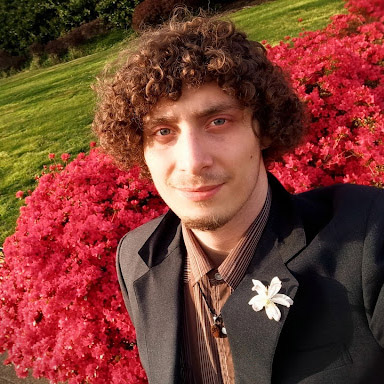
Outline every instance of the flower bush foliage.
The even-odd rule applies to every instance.
[[[135,341],[135,333],[119,293],[114,260],[118,240],[128,231],[161,214],[167,209],[150,183],[140,178],[138,168],[125,173],[119,169],[91,143],[90,155],[79,154],[71,163],[69,153],[58,156],[48,154],[51,163],[39,179],[37,188],[25,198],[15,234],[9,237],[4,244],[5,262],[0,264],[0,351],[9,351],[7,362],[12,362],[19,376],[24,377],[32,367],[34,376],[49,378],[53,384],[63,380],[71,384],[146,383],[146,376],[140,364]],[[296,38],[287,38],[278,46],[269,48],[269,57],[291,74],[292,83],[308,107],[310,124],[308,134],[302,145],[271,169],[290,191],[297,192],[318,186],[341,182],[350,182],[384,187],[384,115],[384,3],[380,0],[349,0],[349,14],[336,16],[325,30],[304,33]],[[23,198],[23,191],[17,191],[16,198]]]
[[[118,240],[128,231],[165,212],[165,207],[151,183],[139,178],[139,169],[124,172],[116,168],[106,156],[93,149],[88,156],[81,154],[63,169],[62,163],[52,164],[51,170],[40,178],[38,188],[25,200],[26,206],[22,207],[15,234],[6,239],[4,246],[6,261],[0,268],[0,345],[3,351],[8,349],[8,362],[13,362],[19,377],[27,376],[30,366],[35,376],[48,377],[52,382],[63,381],[70,383],[146,383],[145,373],[140,365],[135,340],[135,333],[119,292],[114,260]],[[64,153],[62,160],[67,162],[69,155]]]
[[[299,192],[316,187],[342,182],[354,183],[384,187],[384,181],[384,3],[380,0],[352,0],[347,3],[350,11],[347,15],[334,16],[332,23],[324,30],[304,33],[297,38],[288,39],[279,45],[269,49],[270,59],[289,71],[293,85],[308,107],[310,123],[309,131],[304,143],[291,154],[285,156],[282,162],[276,164],[272,171],[291,192]]]

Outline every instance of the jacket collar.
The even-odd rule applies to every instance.
[[[279,322],[268,319],[264,309],[256,313],[248,303],[255,293],[251,290],[253,286],[252,279],[261,280],[265,285],[269,285],[273,277],[277,276],[282,282],[282,292],[294,300],[299,284],[285,264],[301,251],[306,245],[305,234],[301,221],[294,208],[293,197],[287,193],[274,177],[268,176],[272,190],[272,204],[269,218],[266,227],[260,240],[254,256],[241,283],[228,299],[222,310],[222,314],[228,335],[236,374],[236,381],[241,382],[255,382],[262,384],[271,383],[273,360],[281,331],[289,312],[289,308],[278,306],[282,314]]]
[[[139,251],[140,255],[150,269],[133,283],[136,298],[140,312],[136,320],[143,331],[141,337],[142,343],[139,347],[140,355],[147,358],[145,366],[149,382],[156,383],[180,383],[180,343],[182,311],[182,273],[185,250],[182,239],[181,226],[178,218],[170,210],[164,217],[159,225]]]
[[[232,351],[237,381],[244,382],[271,383],[273,358],[280,334],[289,310],[288,308],[279,306],[282,316],[280,321],[269,320],[264,311],[256,312],[247,303],[255,293],[251,291],[253,279],[257,279],[268,285],[274,276],[278,276],[283,284],[282,292],[294,299],[299,284],[285,264],[305,247],[305,235],[303,227],[294,207],[292,198],[273,176],[269,175],[269,180],[272,190],[272,202],[270,216],[253,258],[242,281],[227,301],[222,312]],[[139,252],[149,268],[148,272],[134,282],[134,287],[138,304],[141,309],[140,321],[145,332],[148,361],[147,374],[150,382],[180,383],[180,342],[183,299],[182,292],[183,261],[185,253],[179,220],[173,213],[169,212]]]

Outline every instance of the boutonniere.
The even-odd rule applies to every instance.
[[[271,281],[270,285],[266,286],[258,280],[252,279],[253,284],[252,291],[256,291],[258,294],[251,299],[248,304],[252,306],[253,310],[258,311],[262,310],[264,308],[269,319],[274,319],[275,321],[279,321],[281,317],[281,313],[279,309],[276,304],[285,305],[283,306],[289,307],[293,304],[293,300],[287,295],[278,293],[282,287],[282,283],[278,277],[274,277]]]

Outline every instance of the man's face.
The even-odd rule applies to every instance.
[[[250,215],[254,218],[264,201],[261,201],[267,187],[266,180],[266,173],[262,159],[259,139],[256,135],[259,129],[258,122],[252,118],[251,109],[242,107],[237,100],[223,92],[216,84],[209,83],[197,88],[184,88],[180,99],[176,101],[161,99],[144,119],[144,157],[155,185],[162,198],[189,228],[203,230],[214,230],[228,223]]]

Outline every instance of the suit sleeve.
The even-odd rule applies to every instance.
[[[362,269],[363,293],[366,313],[370,329],[378,344],[384,349],[384,190],[377,190],[377,192],[370,209],[367,222]]]
[[[123,276],[120,260],[121,254],[121,250],[122,244],[125,238],[124,236],[120,241],[117,249],[116,258],[116,269],[119,283],[124,302],[130,317],[132,318],[131,306],[130,304],[128,292]]]

